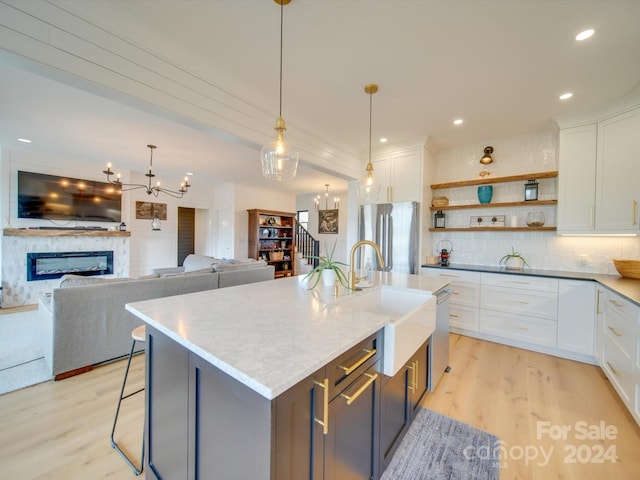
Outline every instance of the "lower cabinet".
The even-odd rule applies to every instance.
[[[427,390],[429,383],[429,341],[427,341],[395,376],[385,378],[382,387],[380,406],[380,473],[384,472],[411,423]]]
[[[269,400],[188,350],[151,326],[147,326],[146,383],[146,478],[180,480],[228,479],[275,480],[369,480],[379,478],[379,421],[381,384],[382,332],[368,338],[274,399]]]

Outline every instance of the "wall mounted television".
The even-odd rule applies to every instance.
[[[121,192],[114,186],[108,183],[22,171],[18,171],[18,218],[30,219],[71,220],[103,222],[121,222]]]

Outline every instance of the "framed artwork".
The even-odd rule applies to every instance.
[[[153,219],[155,213],[160,220],[165,221],[167,220],[167,204],[163,203],[157,203],[136,201],[136,219]]]
[[[339,209],[331,209],[329,210],[319,210],[319,215],[318,234],[338,234],[338,229]]]

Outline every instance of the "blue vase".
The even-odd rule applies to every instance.
[[[493,186],[491,185],[482,185],[484,186],[479,186],[477,192],[478,192],[478,196],[479,202],[482,204],[486,204],[491,202],[493,191]]]

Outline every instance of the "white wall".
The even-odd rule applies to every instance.
[[[157,198],[152,195],[147,195],[144,190],[135,190],[123,193],[122,219],[127,225],[127,229],[131,231],[129,275],[134,276],[149,274],[154,268],[175,266],[177,262],[177,212],[178,206],[194,208],[207,211],[213,208],[213,191],[206,185],[199,185],[196,178],[187,195],[181,200],[162,194]],[[23,228],[37,226],[95,226],[114,227],[118,223],[106,222],[92,222],[33,220],[17,218],[17,171],[22,170],[99,181],[105,181],[100,169],[79,159],[52,155],[36,154],[25,151],[2,149],[2,177],[0,195],[0,209],[3,227]],[[152,231],[150,220],[135,219],[135,201],[167,203],[167,220],[162,222],[161,231]],[[147,178],[141,173],[123,171],[123,181],[146,184]],[[174,185],[175,179],[156,178],[164,185]],[[202,234],[212,242],[213,235],[212,230]],[[203,251],[213,251],[213,245],[201,245]]]
[[[453,246],[452,263],[478,265],[498,265],[501,257],[513,248],[523,254],[532,268],[538,269],[616,274],[611,258],[640,258],[640,237],[573,237],[559,236],[554,232],[518,232],[433,232],[431,242],[426,242],[432,252],[423,252],[422,262],[426,261],[426,255],[435,254],[439,241],[450,240]],[[554,170],[558,170],[558,139],[556,131],[545,131],[514,137],[498,139],[441,151],[436,156],[434,176],[430,183],[440,183],[476,179],[480,171],[485,168],[497,177]],[[452,222],[467,222],[470,215],[517,214],[522,224],[529,209],[524,207],[517,209],[489,210],[479,209],[447,212],[447,226]],[[477,203],[474,186],[461,189],[438,190],[433,194],[447,196],[454,203]],[[540,197],[556,198],[557,181],[546,181],[540,185]],[[520,196],[517,200],[523,200],[524,182],[520,184],[498,184],[510,186],[497,195]],[[479,160],[486,145],[494,146],[494,163],[486,167],[480,165]],[[544,207],[547,225],[555,225],[555,207]],[[426,214],[433,215],[426,207]],[[510,201],[505,198],[496,201]],[[433,224],[429,217],[428,224]],[[494,185],[494,196],[497,189]]]

